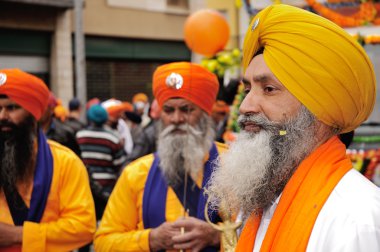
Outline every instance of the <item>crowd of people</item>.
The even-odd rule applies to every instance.
[[[222,142],[230,106],[216,97],[220,86],[217,77],[199,64],[188,62],[173,62],[158,66],[152,77],[152,100],[144,93],[135,94],[130,102],[112,98],[102,101],[96,97],[84,102],[73,97],[67,110],[41,79],[18,69],[0,69],[0,251],[88,251],[92,243],[95,251],[162,251],[166,250],[217,251],[236,246],[237,251],[380,251],[380,189],[353,169],[340,136],[357,128],[371,114],[376,98],[376,82],[372,64],[362,47],[346,32],[328,20],[299,8],[278,4],[266,8],[254,17],[247,32],[243,49],[244,87],[245,97],[240,107],[239,124],[241,131],[234,142],[228,145]],[[231,222],[242,223],[238,244],[222,244],[226,239],[215,226]]]

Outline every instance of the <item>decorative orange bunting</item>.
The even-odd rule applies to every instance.
[[[314,0],[307,0],[308,5],[314,9],[317,13],[326,18],[329,19],[337,24],[342,27],[354,27],[361,26],[369,24],[380,25],[380,16],[376,15],[380,12],[380,4],[375,4],[371,1],[364,2],[359,5],[359,9],[351,15],[344,15],[337,12]]]

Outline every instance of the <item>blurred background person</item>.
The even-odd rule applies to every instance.
[[[124,116],[123,118],[130,130],[133,142],[133,148],[135,145],[135,143],[142,133],[143,132],[143,128],[141,124],[142,123],[142,119],[140,115],[132,111],[126,111],[124,112]]]
[[[142,120],[141,126],[144,127],[150,122],[149,111],[150,104],[149,103],[149,99],[147,95],[143,93],[138,93],[133,96],[132,101],[133,108],[135,113],[139,114],[141,116]]]
[[[89,174],[91,189],[95,203],[97,221],[100,220],[104,211],[108,199],[117,180],[120,168],[125,161],[125,155],[121,141],[115,133],[105,128],[104,126],[108,118],[108,112],[100,105],[92,105],[87,112],[87,118],[90,125],[86,128],[81,130],[75,135],[80,148],[82,160],[87,168]]]
[[[149,114],[151,119],[149,123],[146,127],[142,129],[142,131],[135,141],[134,140],[134,145],[133,150],[131,154],[127,156],[126,164],[127,164],[138,158],[148,154],[156,151],[157,132],[158,122],[160,117],[161,109],[156,99],[154,99],[150,108]]]
[[[224,143],[223,135],[226,129],[228,119],[230,110],[228,105],[225,101],[221,100],[217,100],[214,104],[212,110],[211,116],[215,124],[215,130],[216,134],[215,135],[215,140]]]
[[[132,110],[132,105],[128,102],[123,102],[116,99],[112,98],[100,103],[107,111],[108,115],[108,119],[106,123],[105,127],[114,132],[121,140],[124,147],[124,152],[128,155],[132,152],[133,146],[133,140],[130,127],[127,124],[123,118],[125,117],[124,112]]]
[[[57,99],[51,91],[49,97],[47,108],[39,121],[42,129],[46,135],[48,139],[53,140],[69,148],[73,151],[80,157],[80,150],[75,138],[75,134],[73,130],[63,122],[55,117],[54,110],[58,104]]]
[[[77,132],[85,127],[85,124],[79,119],[81,119],[82,107],[80,100],[76,98],[74,98],[69,101],[69,112],[66,119],[65,124],[69,126],[74,132],[76,134]]]

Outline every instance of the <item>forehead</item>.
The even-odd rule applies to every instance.
[[[244,78],[249,81],[259,82],[263,83],[264,82],[273,81],[278,85],[284,87],[284,86],[277,78],[270,69],[268,65],[266,63],[264,59],[263,54],[259,54],[253,58],[246,70]]]
[[[178,107],[189,106],[193,106],[198,107],[195,104],[190,101],[183,98],[170,98],[172,99],[168,99],[165,103],[164,101],[163,107]]]

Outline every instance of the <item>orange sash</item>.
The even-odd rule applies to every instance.
[[[272,251],[306,251],[310,235],[319,213],[330,194],[342,177],[352,168],[352,164],[345,152],[345,147],[335,135],[325,143],[319,147],[308,157],[302,162],[285,187],[267,231],[260,250],[261,252]],[[235,251],[239,252],[246,251],[252,252],[253,250],[257,231],[260,224],[261,216],[252,215],[247,221],[240,237]]]

